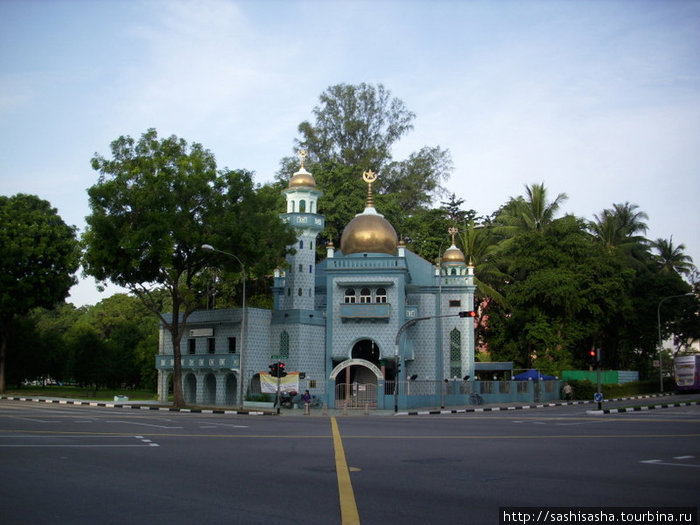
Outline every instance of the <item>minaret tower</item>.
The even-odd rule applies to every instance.
[[[305,169],[304,164],[307,154],[306,150],[299,150],[300,169],[290,178],[289,187],[281,192],[286,196],[287,205],[287,212],[281,215],[282,219],[292,225],[297,232],[297,242],[295,246],[296,253],[287,256],[288,267],[283,281],[283,285],[277,306],[278,310],[315,310],[315,267],[316,237],[324,229],[325,223],[324,217],[318,213],[318,199],[324,194],[316,188],[316,183],[312,175]]]

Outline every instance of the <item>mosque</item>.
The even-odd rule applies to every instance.
[[[316,263],[316,243],[326,221],[317,206],[322,190],[304,166],[305,152],[300,152],[301,164],[284,191],[287,211],[280,216],[298,232],[294,253],[287,256],[287,268],[275,272],[273,289],[274,302],[272,310],[254,308],[202,310],[191,314],[182,341],[183,393],[187,404],[214,406],[238,406],[242,396],[268,391],[270,365],[282,361],[288,374],[278,382],[287,389],[309,390],[330,408],[403,408],[444,404],[445,395],[464,395],[475,375],[473,319],[466,314],[474,309],[474,271],[454,241],[456,230],[451,230],[451,244],[437,266],[412,253],[398,237],[394,228],[374,206],[372,186],[378,176],[370,171],[362,175],[367,187],[366,207],[345,226],[338,249],[330,242],[326,248],[326,259]],[[159,400],[166,401],[173,368],[173,351],[169,332],[161,328],[157,363]]]

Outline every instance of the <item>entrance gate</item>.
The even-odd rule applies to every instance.
[[[376,409],[378,405],[378,395],[377,382],[383,379],[380,369],[372,363],[363,359],[356,358],[344,361],[336,366],[331,373],[330,379],[337,381],[334,394],[336,408],[357,409]]]
[[[377,383],[354,383],[349,383],[337,384],[335,388],[335,407],[340,409],[344,408],[349,409],[363,409],[367,408],[372,409],[377,409]]]

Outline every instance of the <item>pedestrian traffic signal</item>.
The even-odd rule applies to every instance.
[[[278,365],[277,371],[278,373],[277,377],[284,377],[288,374],[287,373],[285,370],[285,363],[280,362],[280,363],[276,364]]]
[[[476,312],[472,310],[473,311],[460,311],[458,315],[463,318],[471,317],[472,318],[476,317]]]

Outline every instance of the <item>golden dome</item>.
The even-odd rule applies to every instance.
[[[305,169],[304,164],[307,155],[307,151],[302,149],[298,153],[301,164],[300,169],[295,173],[293,175],[289,183],[289,188],[306,187],[316,188],[316,183],[312,175]]]
[[[366,208],[364,213],[358,215],[348,223],[342,233],[340,247],[341,252],[346,255],[354,253],[383,253],[391,255],[395,255],[398,243],[398,237],[392,225],[380,214],[373,208]]]
[[[290,180],[289,184],[289,188],[304,187],[316,187],[316,183],[312,175],[308,172],[302,167],[301,169],[294,174]]]
[[[453,244],[446,250],[442,258],[442,264],[454,265],[458,264],[462,265],[465,264],[465,257],[461,250]]]
[[[375,173],[371,171],[365,171],[362,178],[368,185],[368,193],[366,207],[363,213],[357,215],[347,224],[342,233],[340,250],[345,255],[356,253],[383,253],[391,255],[395,255],[398,243],[398,237],[394,228],[374,207],[372,193],[372,184],[377,178]]]

